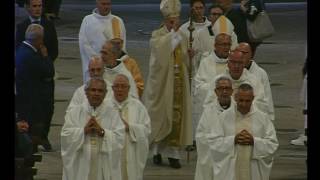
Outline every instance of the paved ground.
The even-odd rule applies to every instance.
[[[267,5],[271,18],[276,30],[276,34],[257,49],[256,61],[268,72],[271,81],[271,85],[276,113],[276,120],[275,125],[280,145],[276,155],[270,180],[298,180],[307,179],[307,172],[305,164],[305,160],[307,156],[307,152],[305,147],[297,147],[289,144],[290,140],[298,136],[303,128],[303,117],[301,113],[302,106],[298,97],[302,82],[301,69],[304,61],[305,53],[305,47],[307,36],[307,9],[305,3],[293,3],[289,4],[269,4]],[[82,18],[91,11],[94,5],[90,5],[89,1],[80,4],[75,1],[69,0],[68,3],[62,5],[61,14],[62,20],[56,22],[59,39],[59,47],[60,53],[55,65],[58,76],[56,83],[55,96],[55,110],[50,133],[49,138],[52,143],[53,147],[56,151],[48,153],[43,152],[43,158],[42,162],[37,164],[38,174],[35,179],[38,180],[60,180],[62,173],[62,164],[60,154],[60,131],[64,121],[65,110],[70,100],[75,89],[81,85],[82,79],[81,64],[77,37]],[[128,41],[127,46],[128,51],[131,56],[137,59],[142,71],[145,80],[148,72],[149,47],[148,43],[151,31],[159,26],[160,22],[160,15],[158,5],[113,5],[113,14],[120,14],[123,18],[126,24]],[[193,179],[195,170],[196,154],[191,152],[190,162],[182,161],[183,168],[176,170],[171,169],[166,166],[158,167],[153,165],[150,157],[145,172],[145,180],[159,180],[163,179],[178,180],[182,179],[189,180]],[[16,23],[20,21],[26,15],[24,9],[16,7]],[[186,5],[182,7],[185,15],[187,10]],[[183,19],[188,18],[183,15]]]

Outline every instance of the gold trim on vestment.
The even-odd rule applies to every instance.
[[[117,18],[113,18],[112,21],[113,38],[118,38],[122,39],[120,35],[121,31],[120,24],[119,20]]]
[[[185,91],[184,84],[184,75],[182,57],[182,50],[181,45],[178,45],[174,51],[174,82],[173,109],[173,116],[172,129],[170,133],[165,139],[164,141],[170,146],[179,146],[181,145],[180,140],[181,130],[183,107],[183,99]]]

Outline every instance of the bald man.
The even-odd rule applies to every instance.
[[[90,77],[91,78],[95,77],[99,77],[102,78],[104,73],[104,63],[100,57],[98,56],[94,56],[92,57],[91,57],[89,62],[88,69]],[[81,86],[74,92],[74,93],[72,98],[66,111],[67,112],[71,110],[74,107],[81,104],[87,100],[85,93],[85,88],[84,90],[85,84]]]
[[[270,83],[268,75],[265,70],[258,65],[253,59],[253,56],[251,46],[247,43],[243,42],[238,45],[236,49],[237,50],[243,53],[244,63],[246,69],[261,81],[261,83],[263,86],[265,94],[266,101],[268,105],[267,111],[264,112],[269,115],[271,119],[271,120],[275,120],[274,107],[271,90]]]
[[[126,75],[129,80],[130,87],[131,87],[129,91],[129,95],[135,97],[135,98],[139,98],[137,87],[132,75],[128,69],[126,67],[123,61],[119,61],[118,58],[122,52],[120,44],[112,40],[110,40],[105,42],[100,51],[101,57],[105,65],[105,71],[103,77],[107,83],[108,85],[108,90],[113,93],[111,89],[112,84],[116,75],[121,74],[122,74]],[[110,93],[107,97],[108,98],[113,96]]]
[[[233,50],[235,51],[231,51],[228,57],[227,68],[225,72],[222,74],[224,75],[231,78],[233,87],[235,92],[242,83],[247,83],[251,85],[253,87],[255,99],[254,98],[254,103],[260,111],[265,112],[266,112],[268,108],[268,104],[266,100],[265,95],[264,89],[261,81],[246,69],[245,68],[243,53],[237,50]],[[204,102],[205,105],[209,103],[214,98],[210,97],[216,95],[214,93],[209,91],[209,92]]]

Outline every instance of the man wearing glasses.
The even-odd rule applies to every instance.
[[[229,32],[232,37],[232,45],[231,49],[234,49],[237,45],[237,37],[235,33],[234,32],[234,27],[230,20],[227,17],[223,16],[223,11],[222,7],[216,4],[210,6],[208,11],[209,15],[209,19],[211,22],[211,24],[205,28],[200,30],[197,37],[195,37],[195,47],[198,47],[197,52],[196,58],[198,54],[200,57],[198,58],[201,58],[203,54],[204,53],[208,51],[212,51],[215,37],[217,34],[221,33],[222,29],[219,27],[225,27],[226,25]]]
[[[275,120],[274,107],[271,90],[270,83],[268,75],[265,70],[260,67],[253,59],[252,51],[251,47],[248,43],[242,42],[244,43],[239,43],[239,46],[235,49],[243,53],[245,68],[256,77],[260,80],[263,86],[265,94],[266,101],[268,104],[268,108],[266,112],[265,113],[269,115],[271,120]]]
[[[229,54],[231,46],[231,36],[225,33],[221,33],[216,36],[215,37],[214,49],[206,56],[202,59],[197,73],[194,78],[195,82],[195,90],[193,96],[193,118],[194,124],[193,128],[194,133],[198,125],[199,120],[203,110],[203,103],[209,89],[211,89],[211,83],[213,78],[217,75],[225,72],[227,62],[227,58]]]

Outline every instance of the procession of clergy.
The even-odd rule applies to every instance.
[[[142,180],[149,151],[153,154],[153,164],[162,165],[162,156],[167,157],[171,168],[181,168],[180,160],[182,152],[195,141],[197,152],[197,161],[194,180],[269,180],[275,152],[279,146],[273,122],[275,118],[271,90],[267,73],[252,60],[251,46],[244,42],[238,43],[233,24],[222,13],[218,5],[209,7],[210,21],[203,16],[204,2],[200,0],[194,0],[191,4],[196,16],[200,8],[202,22],[192,22],[194,29],[190,28],[190,21],[180,26],[179,18],[181,7],[179,0],[161,0],[160,9],[164,20],[159,29],[153,31],[150,43],[151,53],[149,63],[149,71],[145,89],[141,73],[135,60],[128,55],[126,49],[126,32],[123,20],[119,17],[111,14],[111,0],[96,0],[97,6],[91,15],[85,16],[80,27],[79,42],[82,63],[84,84],[76,90],[66,111],[65,122],[61,132],[61,151],[63,163],[63,180]],[[194,41],[191,49],[189,37],[191,30]]]

